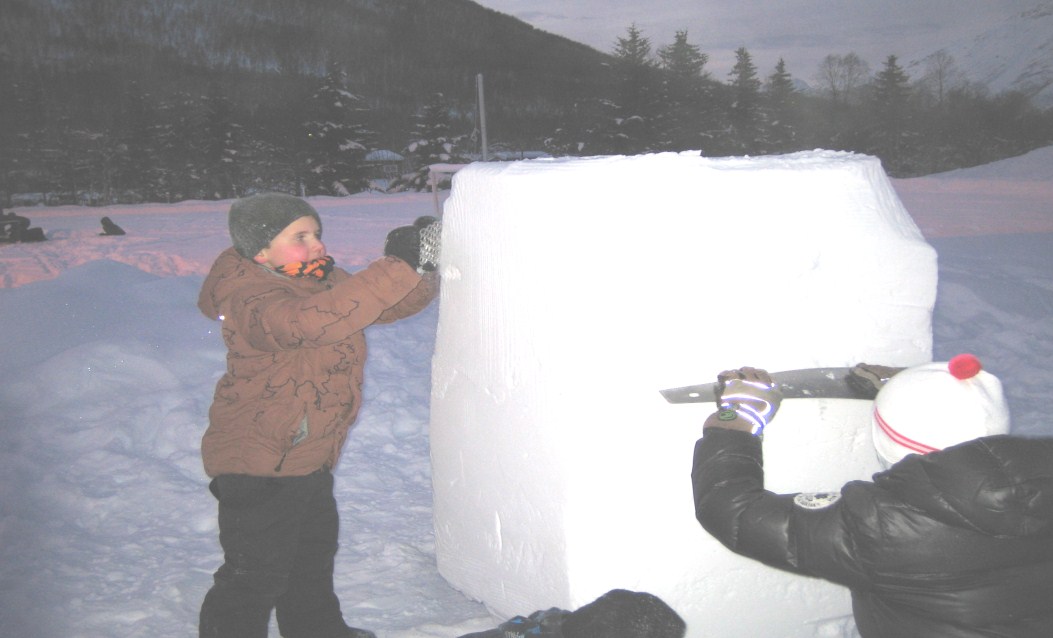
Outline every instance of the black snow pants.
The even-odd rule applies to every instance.
[[[338,544],[338,514],[333,493],[333,477],[329,471],[319,471],[307,476],[274,478],[239,475],[221,475],[209,486],[218,500],[219,535],[225,562],[214,575],[214,583],[205,598],[200,611],[199,634],[202,638],[266,638],[272,609],[276,612],[279,629],[284,638],[326,638],[353,635],[344,621],[333,585],[334,560]]]

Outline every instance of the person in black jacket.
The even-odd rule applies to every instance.
[[[708,418],[695,448],[692,476],[696,516],[703,527],[729,549],[773,567],[842,584],[851,590],[855,622],[862,638],[1053,637],[1053,438],[1024,438],[998,434],[975,437],[977,427],[989,434],[1008,429],[1008,415],[997,378],[983,371],[971,355],[961,355],[948,363],[932,363],[895,374],[880,390],[875,401],[874,434],[877,452],[890,467],[867,481],[850,481],[837,492],[821,494],[775,494],[764,489],[761,432],[780,407],[780,392],[763,369],[747,368],[721,373],[720,409]]]
[[[13,212],[4,212],[0,208],[0,241],[15,243],[21,242],[30,225],[30,220]]]

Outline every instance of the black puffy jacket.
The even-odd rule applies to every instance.
[[[696,516],[703,527],[732,551],[784,570],[824,578],[851,588],[856,625],[863,638],[1053,637],[1053,438],[984,437],[924,456],[911,455],[869,481],[849,481],[837,495],[779,495],[765,491],[760,439],[743,432],[709,427],[696,445],[692,475]]]

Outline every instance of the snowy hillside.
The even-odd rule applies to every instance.
[[[956,69],[971,81],[985,85],[995,94],[1009,90],[1018,90],[1033,97],[1034,105],[1044,108],[1053,107],[1053,0],[1042,0],[1028,10],[1011,15],[998,27],[941,49],[954,58]],[[914,60],[906,68],[913,77],[921,77],[926,67],[926,58],[935,52],[920,52],[904,59]]]

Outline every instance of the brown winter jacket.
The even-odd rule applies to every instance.
[[[258,476],[300,476],[335,465],[348,432],[359,411],[366,353],[365,328],[375,323],[391,322],[414,314],[425,308],[437,292],[437,278],[431,274],[422,278],[411,266],[393,256],[380,259],[352,275],[336,267],[326,280],[287,277],[242,257],[232,247],[218,256],[200,292],[198,306],[207,317],[222,320],[222,334],[228,349],[226,372],[218,382],[209,416],[211,421],[202,439],[202,455],[206,473],[212,477],[224,474],[244,474]]]

